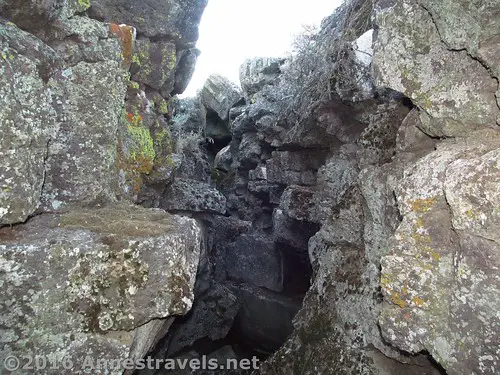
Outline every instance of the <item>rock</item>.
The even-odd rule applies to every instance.
[[[468,139],[443,142],[432,152],[407,169],[396,190],[398,204],[403,218],[390,245],[390,251],[382,260],[381,289],[388,304],[383,310],[380,319],[382,333],[388,342],[403,350],[410,352],[428,351],[450,374],[475,373],[494,373],[500,364],[500,350],[494,343],[498,341],[500,332],[497,328],[499,321],[496,311],[500,308],[498,296],[500,285],[496,272],[500,247],[498,234],[493,228],[498,225],[499,216],[496,208],[500,202],[497,186],[499,173],[497,163],[499,138],[495,131],[473,132]]]
[[[193,48],[180,52],[175,72],[175,80],[174,89],[172,95],[178,94],[182,94],[186,90],[194,72],[197,60],[200,54],[200,50]]]
[[[231,152],[231,148],[229,145],[225,147],[220,151],[219,151],[215,157],[214,164],[214,168],[225,172],[229,172],[230,171],[233,160],[232,154]]]
[[[500,51],[499,39],[500,35],[500,25],[496,22],[495,13],[498,8],[498,0],[493,0],[487,1],[478,8],[470,8],[468,1],[459,1],[453,2],[449,1],[436,3],[428,0],[419,0],[419,2],[431,15],[438,31],[443,41],[450,50],[457,50],[466,49],[471,55],[476,57],[486,64],[492,71],[494,75],[498,78],[500,74],[500,64],[495,57]]]
[[[292,218],[288,216],[280,209],[275,209],[273,213],[273,233],[275,236],[277,242],[283,243],[303,253],[307,248],[309,238],[315,234],[319,230],[319,226],[316,224],[308,222],[303,222]]]
[[[65,356],[74,361],[73,374],[83,374],[82,361],[87,357],[125,360],[133,350],[135,354],[153,332],[140,327],[154,319],[163,319],[172,315],[184,314],[192,307],[194,283],[201,243],[201,230],[194,220],[170,215],[164,212],[145,209],[136,206],[120,205],[94,210],[77,210],[61,215],[41,215],[14,229],[5,228],[0,230],[0,263],[3,275],[3,297],[0,309],[5,324],[1,338],[3,348],[2,361],[6,355],[29,356]],[[135,342],[135,350],[130,346]],[[49,373],[61,373],[57,370]]]
[[[273,151],[272,158],[266,161],[267,175],[269,182],[276,183],[302,185],[314,185],[316,178],[315,173],[323,163],[326,157],[325,152],[321,150],[315,151],[307,150],[301,151]]]
[[[225,251],[225,256],[224,263],[228,279],[230,280],[248,283],[258,287],[266,288],[273,291],[279,292],[283,290],[283,267],[281,255],[275,246],[272,240],[256,234],[252,235],[244,234],[228,245]]]
[[[314,192],[311,188],[292,185],[286,188],[281,197],[279,209],[282,210],[285,215],[296,220],[303,221],[311,221],[311,211],[313,211],[313,196]]]
[[[85,11],[90,5],[88,2],[82,1],[48,0],[43,2],[34,3],[28,0],[15,1],[9,0],[3,0],[0,4],[0,12],[3,18],[13,21],[21,28],[28,30],[34,30],[42,28],[55,21],[62,15],[64,18],[69,17],[76,13]]]
[[[42,208],[49,210],[58,210],[69,205],[95,205],[113,201],[117,182],[116,164],[116,150],[118,142],[117,131],[122,117],[126,75],[119,62],[110,60],[93,64],[83,62],[62,72],[60,78],[57,77],[49,81],[53,97],[56,102],[57,120],[60,125],[58,136],[50,143],[46,163],[47,169],[42,198]]]
[[[226,199],[219,191],[207,184],[194,180],[177,178],[174,182],[167,190],[160,203],[160,207],[172,211],[207,212],[217,214],[225,214],[226,210]]]
[[[252,344],[257,348],[265,352],[271,352],[277,349],[292,331],[292,320],[300,306],[300,301],[295,299],[268,292],[264,290],[248,286],[241,285],[238,289],[238,295],[241,300],[241,307],[237,317],[238,331],[238,336],[248,344]]]
[[[206,127],[206,110],[201,102],[198,98],[183,98],[172,101],[174,105],[173,108],[174,114],[172,120],[171,119],[173,129],[172,131],[174,136],[177,137],[191,133],[198,134],[202,134]]]
[[[216,341],[225,338],[232,326],[237,313],[239,309],[239,302],[237,298],[230,289],[224,286],[216,284],[203,295],[198,296],[190,313],[185,317],[180,325],[176,327],[174,326],[169,335],[169,342],[167,356],[171,357],[185,348],[191,346],[200,340],[205,339]]]
[[[347,198],[349,193],[357,181],[357,176],[359,172],[357,167],[355,161],[341,154],[332,157],[319,169],[318,174],[316,191],[314,195],[314,209],[311,213],[311,220],[318,222],[322,222],[331,216],[333,211],[343,200]]]
[[[244,94],[247,99],[251,97],[258,92],[262,90],[265,85],[273,84],[281,73],[280,67],[284,63],[284,59],[276,58],[254,58],[252,59],[246,59],[240,67],[239,75],[240,77],[240,83],[243,90]]]
[[[175,82],[176,52],[176,45],[171,42],[152,42],[147,39],[138,39],[135,43],[134,54],[132,58],[133,65],[132,70],[134,73],[132,79],[137,82],[143,83],[156,90],[160,90],[163,97],[168,98],[173,90]]]
[[[241,142],[239,146],[238,155],[238,164],[239,168],[247,170],[253,169],[257,166],[261,159],[262,149],[256,133],[252,133],[248,132],[243,134]]]
[[[249,179],[252,180],[267,180],[267,168],[264,166],[260,166],[250,171],[249,172]]]
[[[177,46],[187,48],[194,47],[194,44],[198,38],[198,26],[204,9],[207,4],[207,0],[190,0],[186,1],[168,0],[167,2],[158,0],[147,0],[140,5],[132,0],[93,0],[89,12],[91,17],[105,22],[124,23],[135,27],[139,33],[149,38],[160,37],[167,37],[173,41]]]
[[[0,57],[0,73],[3,77],[0,91],[0,226],[25,221],[38,207],[45,176],[45,166],[49,141],[57,135],[58,125],[50,91],[36,69],[45,65],[52,66],[55,61],[55,52],[39,40],[10,24],[0,24],[0,44],[2,51]]]
[[[398,0],[391,6],[379,9],[376,13],[376,22],[380,26],[374,46],[374,62],[375,81],[378,86],[387,87],[405,94],[421,109],[420,116],[426,133],[432,136],[441,137],[460,136],[475,128],[491,126],[495,124],[500,111],[495,98],[495,93],[498,88],[498,83],[480,62],[470,57],[466,51],[449,48],[443,41],[431,14],[415,0]],[[446,2],[446,4],[433,6],[433,10],[441,9],[440,14],[452,14],[453,23],[459,16],[462,23],[464,12],[457,11],[464,5]],[[452,38],[446,34],[446,39]],[[407,27],[409,22],[413,26]]]
[[[338,82],[336,86],[337,91],[342,99],[353,101],[362,101],[372,99],[375,95],[375,89],[373,82],[371,67],[373,56],[372,40],[373,38],[373,29],[370,29],[363,34],[351,44],[353,53],[350,57],[351,61],[346,62],[343,64],[352,64],[352,68],[353,79],[349,80],[348,85],[341,84],[343,82]]]
[[[211,110],[216,113],[221,120],[227,121],[229,117],[229,110],[239,102],[242,98],[240,91],[237,87],[226,78],[217,74],[212,74],[206,81],[200,93],[201,100],[207,109]]]

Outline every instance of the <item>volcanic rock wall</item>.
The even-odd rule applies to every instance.
[[[211,76],[196,98],[172,98],[186,87],[199,52],[194,48],[198,23],[206,1],[75,1],[0,1],[0,133],[0,180],[1,360],[8,354],[51,354],[81,358],[102,353],[107,358],[139,358],[148,353],[155,358],[243,358],[256,355],[265,360],[257,374],[498,374],[500,345],[499,209],[500,41],[500,1],[350,0],[324,21],[320,32],[303,37],[293,59],[256,58],[241,65],[241,90],[222,76]],[[79,373],[78,364],[66,373]]]
[[[144,178],[154,175],[156,179],[168,178],[170,146],[164,115],[168,112],[171,96],[183,91],[190,78],[198,52],[193,48],[197,38],[197,27],[206,1],[144,2],[139,9],[134,1],[55,1],[1,1],[0,6],[0,227],[1,320],[0,324],[1,360],[10,355],[19,357],[41,355],[62,365],[43,372],[79,374],[86,356],[114,360],[143,357],[164,334],[172,320],[170,316],[184,314],[191,308],[195,278],[202,242],[201,226],[191,219],[133,205]],[[116,367],[111,373],[119,374],[123,371]]]

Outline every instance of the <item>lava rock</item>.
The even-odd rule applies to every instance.
[[[206,81],[200,93],[201,100],[205,107],[215,112],[221,120],[226,121],[229,119],[229,110],[239,102],[242,98],[241,93],[237,86],[232,83],[226,78],[217,74],[212,74]]]

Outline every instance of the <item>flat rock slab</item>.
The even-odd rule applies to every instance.
[[[200,252],[201,236],[200,228],[194,220],[172,215],[160,210],[150,210],[136,206],[118,205],[100,209],[74,211],[70,213],[37,216],[24,225],[0,229],[0,287],[2,296],[0,304],[0,344],[4,349],[0,357],[11,354],[19,356],[35,354],[65,356],[75,361],[71,374],[82,374],[82,362],[87,355],[91,358],[127,359],[131,352],[132,343],[149,341],[137,336],[150,331],[138,329],[153,320],[186,313],[192,307],[193,289]]]

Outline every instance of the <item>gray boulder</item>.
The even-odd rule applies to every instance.
[[[178,53],[178,60],[175,72],[175,78],[174,89],[172,95],[178,94],[182,94],[186,89],[190,81],[195,70],[196,63],[198,58],[200,54],[200,50],[193,48]]]
[[[225,214],[226,210],[226,198],[217,190],[208,184],[194,180],[177,178],[171,186],[169,186],[160,203],[160,207],[167,210],[172,211],[204,212],[218,214]]]
[[[214,164],[214,168],[225,172],[229,172],[230,171],[233,160],[233,156],[231,152],[231,146],[229,145],[225,147],[220,151],[219,151],[215,157]]]
[[[0,266],[2,274],[3,297],[0,306],[3,323],[0,339],[3,349],[0,355],[2,362],[7,355],[35,355],[69,357],[74,363],[70,373],[83,375],[82,362],[86,357],[124,360],[130,355],[141,356],[149,349],[163,324],[143,326],[150,321],[184,314],[192,307],[193,291],[201,243],[201,231],[194,220],[170,215],[164,212],[145,209],[135,206],[119,205],[96,210],[77,210],[61,215],[41,215],[14,229],[0,229]],[[61,369],[46,373],[60,374]],[[122,373],[118,370],[112,374]]]
[[[496,369],[500,362],[500,350],[496,344],[500,337],[498,312],[500,308],[499,298],[500,285],[495,266],[500,260],[500,239],[497,229],[499,221],[498,208],[500,197],[497,189],[500,173],[498,169],[498,134],[492,130],[473,133],[466,140],[442,142],[433,152],[405,170],[404,177],[397,186],[396,196],[403,218],[390,244],[389,254],[382,258],[381,287],[387,303],[379,319],[382,333],[388,342],[403,350],[414,353],[426,350],[451,374],[480,373],[490,373],[489,369]]]
[[[49,141],[57,135],[58,126],[50,92],[43,79],[38,73],[37,67],[46,65],[47,68],[53,66],[56,58],[53,50],[31,35],[18,29],[15,25],[0,23],[0,47],[2,51],[0,58],[0,71],[4,73],[0,90],[0,226],[25,221],[38,207],[45,176],[45,160],[47,156]]]
[[[484,18],[471,11],[461,12],[464,7],[463,2],[448,2],[432,6],[433,14],[424,7],[432,2],[422,0],[423,6],[417,1],[398,0],[390,6],[383,7],[376,12],[376,22],[380,26],[374,46],[374,68],[376,84],[404,93],[408,97],[421,109],[420,115],[425,133],[434,136],[460,136],[475,128],[495,125],[500,112],[495,96],[499,83],[478,60],[471,58],[466,50],[458,50],[455,46],[470,45],[462,40],[473,30],[474,38],[470,43],[477,52],[478,37],[483,33],[479,25],[488,25]],[[463,14],[479,17],[464,29],[459,25],[453,33],[445,24],[456,22],[464,23]],[[498,8],[498,1],[491,1],[482,10],[487,18],[491,15],[487,9]],[[492,29],[484,34],[499,33],[499,26],[493,23]],[[444,31],[444,39],[456,49],[443,42],[440,31]],[[433,15],[437,16],[437,24]],[[440,30],[435,26],[440,24]],[[401,40],[408,41],[400,44]]]
[[[208,339],[215,341],[225,338],[232,326],[237,313],[239,309],[239,302],[237,298],[229,288],[219,284],[214,284],[205,294],[198,296],[191,311],[182,324],[177,327],[173,327],[172,334],[169,334],[169,342],[167,355],[171,357],[183,349],[191,346],[199,340]]]
[[[212,74],[206,81],[200,93],[201,100],[207,109],[211,110],[216,113],[221,120],[227,121],[229,117],[229,110],[243,98],[238,87],[223,76],[216,74]]]

